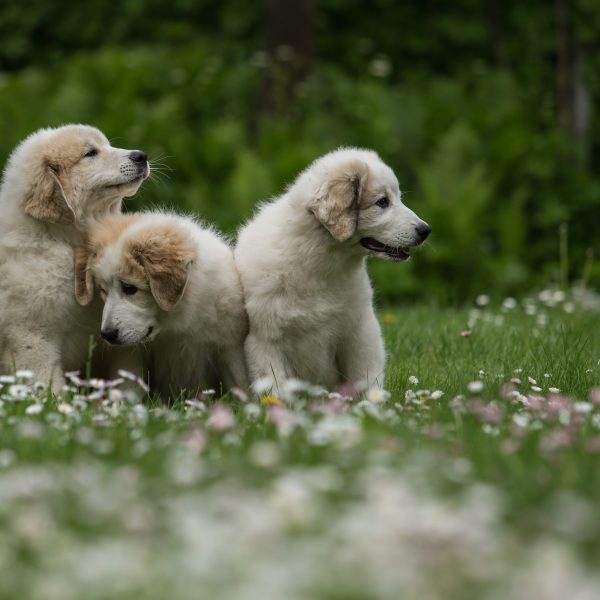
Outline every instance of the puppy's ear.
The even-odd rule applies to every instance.
[[[184,293],[189,277],[190,268],[193,261],[193,253],[189,243],[176,235],[169,235],[168,233],[162,236],[154,236],[141,241],[137,241],[131,248],[131,252],[134,258],[143,268],[149,281],[151,291],[155,300],[161,309],[165,311],[170,311],[178,304]]]
[[[80,246],[75,248],[74,253],[74,274],[75,296],[78,303],[82,306],[87,306],[92,301],[94,293],[94,287],[92,274],[89,265],[91,254],[88,248]]]
[[[38,220],[59,224],[70,224],[74,222],[74,214],[67,200],[64,190],[57,173],[57,168],[45,160],[38,166],[32,174],[30,185],[23,200],[23,208],[28,215]]]
[[[335,172],[331,173],[326,182],[315,198],[310,201],[308,208],[318,220],[331,234],[337,241],[344,241],[348,239],[354,234],[357,224],[360,198],[368,175],[368,167],[366,163],[357,159],[342,164]]]

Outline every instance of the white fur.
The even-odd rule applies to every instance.
[[[341,149],[319,158],[302,173],[283,195],[262,206],[252,220],[241,229],[234,256],[242,281],[250,327],[245,349],[251,379],[266,378],[275,386],[292,377],[323,385],[330,389],[339,384],[383,385],[385,352],[380,329],[373,307],[373,295],[365,264],[367,254],[385,255],[365,249],[360,242],[361,238],[372,237],[385,244],[406,249],[421,242],[415,228],[428,226],[402,204],[397,180],[391,169],[371,150]],[[348,177],[357,182],[359,196],[354,225],[345,240],[336,239],[330,231],[335,231],[336,222],[320,212],[328,200],[327,189],[341,178]],[[390,199],[390,206],[384,209],[373,203],[384,196]]]
[[[247,332],[247,323],[241,287],[231,248],[219,235],[210,229],[203,228],[190,218],[161,212],[137,213],[137,220],[125,229],[118,238],[103,249],[92,268],[94,280],[105,301],[102,319],[102,330],[118,329],[119,335],[116,343],[124,346],[144,343],[147,351],[134,370],[145,377],[148,370],[153,387],[166,397],[178,393],[183,389],[195,391],[200,386],[218,386],[222,383],[225,388],[248,385],[243,345]],[[187,283],[181,298],[172,310],[161,310],[147,285],[142,289],[138,280],[134,281],[139,290],[132,295],[125,295],[122,289],[123,275],[123,246],[132,235],[151,231],[157,225],[166,225],[183,233],[194,247],[194,255],[189,266]]]
[[[64,370],[80,369],[84,367],[90,334],[95,333],[94,325],[100,306],[84,308],[78,306],[73,297],[73,246],[80,241],[90,221],[105,214],[119,212],[122,197],[134,194],[142,181],[129,182],[129,150],[112,148],[102,133],[88,126],[73,125],[55,129],[45,129],[32,134],[15,149],[8,161],[0,191],[0,373],[10,372],[14,369],[32,369],[37,380],[47,383],[51,380],[56,391],[64,385]],[[29,194],[33,179],[51,155],[60,172],[72,223],[58,224],[32,218],[23,210],[24,199]],[[81,153],[82,158],[74,165],[64,165],[63,147],[67,154]],[[99,150],[98,155],[84,159],[83,155],[93,146]],[[59,154],[55,155],[58,140],[62,143]]]

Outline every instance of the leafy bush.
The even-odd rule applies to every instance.
[[[568,147],[555,130],[542,126],[531,114],[513,77],[501,71],[476,69],[460,78],[438,77],[393,84],[367,73],[356,79],[334,66],[320,65],[300,89],[297,109],[292,117],[256,117],[262,71],[258,60],[238,57],[232,48],[201,40],[181,47],[106,48],[95,54],[77,54],[50,70],[29,68],[17,74],[0,76],[0,157],[4,159],[15,144],[37,127],[87,121],[103,129],[116,145],[144,148],[157,161],[156,176],[135,199],[127,201],[128,210],[158,204],[196,213],[231,234],[251,213],[258,202],[278,193],[315,157],[342,144],[374,147],[398,174],[406,203],[433,225],[431,240],[407,266],[373,261],[371,267],[380,300],[387,302],[431,296],[447,301],[460,301],[482,290],[513,294],[558,276],[558,225],[571,222],[570,253],[573,277],[580,274],[586,249],[594,242],[594,220],[600,198],[600,185],[568,159]],[[598,281],[598,269],[591,274]]]

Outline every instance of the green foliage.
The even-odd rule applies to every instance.
[[[511,72],[479,67],[466,68],[461,76],[412,77],[404,82],[393,82],[366,72],[352,77],[337,65],[320,63],[301,87],[293,117],[259,116],[257,111],[263,66],[253,56],[240,56],[239,47],[204,38],[188,44],[104,48],[94,53],[75,53],[52,68],[29,68],[15,74],[0,74],[0,158],[4,159],[15,144],[38,127],[85,121],[103,129],[116,145],[144,148],[156,162],[155,176],[126,207],[131,210],[158,204],[198,214],[232,235],[259,202],[281,192],[299,171],[319,155],[341,145],[374,147],[398,174],[406,203],[433,226],[433,236],[408,266],[372,261],[371,268],[380,300],[385,302],[434,296],[441,301],[460,301],[484,290],[518,294],[536,284],[558,279],[558,228],[564,221],[570,223],[571,278],[580,277],[586,250],[595,244],[594,225],[600,201],[600,184],[569,158],[569,146],[553,127],[542,126],[545,117],[532,114],[527,95]],[[591,283],[598,283],[599,267],[591,266]]]

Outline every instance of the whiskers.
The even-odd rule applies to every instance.
[[[150,172],[149,179],[156,183],[164,184],[166,180],[170,180],[170,173],[175,170],[167,164],[166,160],[173,157],[165,155],[160,155],[157,157],[149,160]]]

